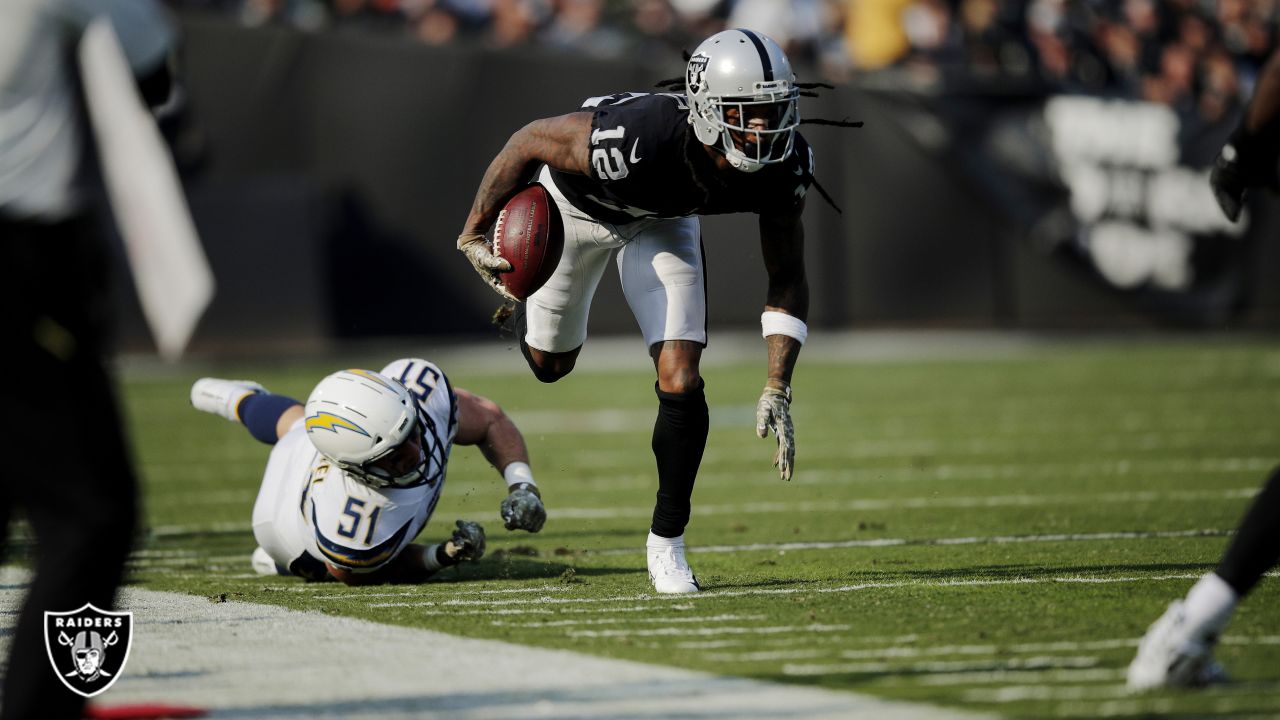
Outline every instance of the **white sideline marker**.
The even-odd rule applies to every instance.
[[[135,702],[165,702],[208,707],[213,717],[341,717],[351,720],[523,720],[533,717],[578,718],[686,718],[763,717],[797,720],[861,717],[909,720],[990,717],[919,704],[883,700],[858,694],[779,684],[450,635],[262,605],[235,602],[215,603],[201,597],[126,587],[117,608],[134,612],[135,632],[129,661],[115,687],[97,700],[104,706]],[[27,572],[6,567],[1,573],[0,610],[16,610],[24,592],[16,587],[30,577]],[[5,634],[0,641],[6,651],[12,636]]]

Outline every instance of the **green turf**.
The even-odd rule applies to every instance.
[[[234,424],[191,410],[185,397],[196,372],[127,373],[123,389],[144,488],[149,535],[132,565],[131,582],[144,587],[277,604],[455,633],[1024,716],[1280,715],[1280,582],[1266,579],[1236,614],[1219,654],[1238,682],[1210,691],[1129,695],[1122,688],[1122,672],[1144,627],[1216,562],[1250,497],[1280,457],[1280,345],[1243,342],[1197,347],[1188,344],[1056,346],[1011,359],[840,363],[803,361],[794,386],[798,452],[796,479],[784,484],[769,467],[772,443],[756,439],[751,425],[764,360],[705,370],[713,427],[688,534],[693,565],[708,591],[696,597],[660,598],[649,593],[642,552],[655,485],[649,435],[655,404],[649,373],[581,373],[547,387],[525,374],[471,376],[465,367],[445,367],[454,383],[498,400],[522,424],[551,517],[537,536],[505,533],[497,517],[502,483],[473,448],[455,448],[443,501],[422,538],[441,539],[457,517],[481,520],[489,530],[490,557],[423,586],[359,588],[254,577],[249,570],[251,508],[267,450]],[[217,368],[219,375],[256,378],[275,391],[303,398],[330,366]],[[845,543],[841,548],[804,547],[806,543]]]

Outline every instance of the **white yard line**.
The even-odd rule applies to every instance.
[[[1066,504],[1117,505],[1151,502],[1199,502],[1215,500],[1232,501],[1252,498],[1260,490],[1257,485],[1204,491],[1163,490],[1101,493],[993,495],[943,497],[931,496],[833,501],[759,502],[696,505],[691,512],[700,516],[759,514],[962,508],[1054,506]],[[551,520],[612,519],[650,517],[653,507],[638,506],[628,507],[551,507],[547,514]],[[205,525],[163,525],[150,528],[148,534],[156,538],[205,533],[220,534],[252,531],[250,522],[230,522]]]
[[[212,718],[282,719],[320,716],[352,719],[510,720],[540,717],[627,720],[653,718],[773,718],[803,720],[867,717],[929,720],[980,716],[925,705],[882,700],[858,694],[778,684],[449,635],[268,606],[234,602],[214,603],[200,597],[127,588],[122,592],[119,609],[133,611],[136,626],[128,664],[116,685],[96,701],[102,706],[150,701],[208,707]],[[0,570],[0,610],[12,612],[21,600],[24,571]],[[0,649],[7,650],[9,634],[0,635]],[[29,661],[47,663],[44,656]]]
[[[931,661],[908,664],[879,662],[855,663],[785,664],[781,669],[784,674],[797,677],[839,674],[872,674],[901,673],[920,674],[1007,670],[1011,669],[1092,668],[1100,662],[1099,658],[1090,656],[1045,656],[1002,660]]]
[[[1208,491],[1150,491],[1078,494],[1034,494],[939,497],[935,496],[834,501],[761,502],[697,505],[691,511],[696,516],[790,513],[865,511],[917,509],[1019,507],[1073,504],[1107,505],[1114,504],[1127,505],[1150,502],[1202,502],[1208,500],[1235,500],[1252,498],[1260,489],[1256,486]],[[652,514],[652,508],[636,506],[600,508],[552,508],[547,512],[551,519],[600,519],[646,517]]]
[[[1095,583],[1138,583],[1198,579],[1204,573],[1182,573],[1178,574],[1138,576],[1096,576],[1085,578],[1079,576],[1029,577],[998,579],[979,578],[958,580],[905,580],[863,583],[826,587],[806,586],[741,590],[707,590],[694,594],[678,596],[643,594],[602,597],[533,597],[516,600],[497,599],[493,600],[441,599],[396,602],[368,603],[367,607],[430,607],[485,608],[482,612],[492,612],[492,608],[515,605],[526,606],[546,606],[580,604],[602,604],[618,602],[680,602],[689,603],[729,597],[764,596],[780,596],[798,594],[811,594],[846,593],[873,590],[912,587],[956,588],[994,586],[1075,583],[1085,580]],[[613,608],[602,608],[596,612],[612,612]]]
[[[528,628],[569,627],[573,626],[614,624],[622,622],[637,623],[698,623],[763,620],[766,615],[753,615],[724,614],[711,616],[690,616],[647,618],[637,618],[633,617],[623,618],[600,618],[577,620],[518,622],[503,621],[499,620],[490,621],[490,625],[497,626]]]
[[[1086,668],[1082,669],[1020,670],[1001,670],[982,672],[965,672],[918,676],[913,678],[913,682],[928,686],[957,686],[961,685],[1027,682],[1048,683],[1093,682],[1115,682],[1124,680],[1127,672],[1125,668]]]
[[[1138,645],[1139,637],[1078,641],[1060,641],[1056,642],[974,645],[908,646],[899,645],[853,650],[833,648],[819,649],[705,653],[703,658],[726,661],[759,661],[827,657],[836,657],[845,660],[895,659],[963,655],[998,656],[1010,654],[1096,651],[1134,648]],[[1230,645],[1280,645],[1280,636],[1227,636],[1221,642]]]
[[[1219,537],[1230,535],[1233,531],[1214,529],[1192,529],[1174,531],[1073,533],[1062,533],[1035,535],[953,537],[949,538],[875,538],[863,540],[774,543],[759,543],[735,545],[690,546],[691,555],[702,553],[732,553],[754,551],[774,551],[781,552],[801,550],[905,546],[940,546],[986,544],[1010,544],[1052,542],[1081,542],[1201,537]],[[591,554],[605,556],[639,554],[643,549],[625,548],[617,548],[598,551]]]
[[[811,633],[823,634],[850,630],[852,626],[844,624],[829,625],[813,624],[798,626],[727,626],[692,628],[679,627],[607,630],[571,630],[566,632],[566,636],[578,638],[649,637],[672,636],[687,637],[698,636],[741,635],[757,635]]]

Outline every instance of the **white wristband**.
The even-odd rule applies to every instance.
[[[793,338],[803,345],[807,337],[807,326],[804,321],[791,315],[775,311],[764,311],[761,316],[762,336],[766,338],[772,335],[783,335]]]
[[[509,464],[503,471],[503,475],[509,490],[518,484],[523,483],[536,487],[530,466],[526,463],[517,461]]]

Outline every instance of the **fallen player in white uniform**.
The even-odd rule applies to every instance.
[[[499,507],[506,529],[539,532],[547,516],[533,478],[523,437],[499,406],[488,399],[451,386],[443,371],[426,360],[412,358],[393,361],[379,372],[355,369],[336,372],[321,380],[304,405],[249,381],[202,378],[193,385],[190,398],[195,408],[242,423],[256,439],[273,446],[253,512],[253,530],[259,546],[253,554],[253,566],[259,573],[300,576],[309,580],[337,579],[349,585],[423,581],[443,567],[481,558],[485,549],[485,531],[479,523],[458,520],[450,539],[430,546],[411,543],[430,519],[441,494],[452,444],[476,445],[507,482],[509,493]]]

